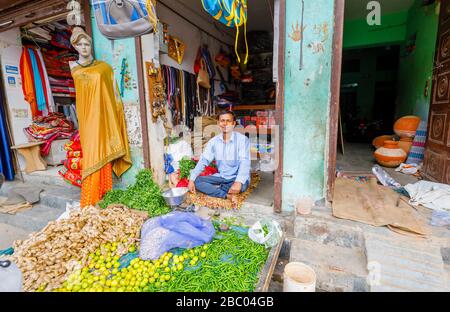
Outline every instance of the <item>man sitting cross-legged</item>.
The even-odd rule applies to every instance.
[[[196,166],[191,172],[188,186],[190,191],[195,194],[197,190],[210,196],[220,198],[226,198],[231,200],[235,209],[237,206],[237,199],[235,195],[246,191],[250,182],[250,167],[251,163],[250,156],[250,146],[249,139],[245,136],[239,133],[233,131],[236,124],[236,118],[234,112],[225,111],[218,113],[218,125],[223,132],[211,139],[207,144]],[[199,176],[203,171],[206,166],[210,164],[214,159],[216,161],[218,172],[211,176]]]

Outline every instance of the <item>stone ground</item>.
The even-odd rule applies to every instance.
[[[317,203],[309,216],[296,216],[293,212],[273,213],[273,175],[264,173],[259,187],[252,193],[239,211],[220,211],[221,217],[237,217],[249,226],[261,218],[270,218],[279,221],[284,230],[286,238],[274,272],[269,291],[283,291],[283,269],[288,262],[301,261],[313,267],[317,275],[317,291],[424,291],[450,291],[450,231],[445,228],[432,228],[433,235],[427,239],[417,239],[396,234],[385,227],[375,227],[352,221],[336,219],[332,215],[331,208]],[[13,240],[25,238],[29,233],[43,228],[48,221],[56,219],[65,209],[66,202],[79,199],[79,189],[68,185],[60,178],[48,172],[31,174],[24,177],[27,185],[42,187],[41,202],[31,209],[11,216],[0,213],[0,249],[9,247]],[[367,149],[356,149],[361,160],[355,163],[360,165],[365,162],[370,169],[370,162],[367,158]],[[0,191],[0,196],[23,182],[6,182]],[[418,211],[428,222],[431,214],[430,210],[423,208]],[[347,155],[351,155],[351,147],[346,146]],[[359,170],[367,170],[367,166],[361,166]],[[214,211],[202,210],[206,214]],[[346,163],[352,164],[353,160]]]
[[[371,144],[359,143],[345,143],[345,152],[344,156],[338,148],[337,157],[337,168],[344,171],[359,171],[364,172],[371,173],[372,166],[376,164],[376,162],[373,156],[374,149]],[[419,180],[413,176],[400,173],[395,171],[395,168],[384,168],[392,177],[402,185],[405,185],[409,183],[414,183]]]

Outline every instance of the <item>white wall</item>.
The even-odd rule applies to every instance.
[[[4,32],[0,33],[0,59],[2,78],[2,82],[4,87],[7,106],[12,134],[13,144],[16,145],[29,142],[22,130],[31,124],[32,120],[31,110],[28,102],[25,101],[22,89],[22,83],[19,68],[20,58],[22,51],[22,47],[20,37],[20,31],[18,27]]]
[[[163,123],[160,118],[155,124],[152,120],[149,99],[149,94],[147,74],[145,69],[146,67],[146,62],[153,61],[156,56],[153,50],[154,48],[153,40],[155,35],[152,34],[148,35],[141,36],[142,48],[142,55],[144,70],[144,80],[145,98],[147,106],[147,121],[149,137],[150,162],[154,180],[161,186],[165,181],[164,164],[164,160],[163,156],[164,152],[164,137],[163,133],[164,129]]]

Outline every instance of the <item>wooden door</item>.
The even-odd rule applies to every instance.
[[[450,184],[450,0],[441,0],[441,4],[435,61],[433,73],[433,82],[430,109],[428,120],[428,126],[426,147],[424,165],[424,173],[425,177],[433,181]]]

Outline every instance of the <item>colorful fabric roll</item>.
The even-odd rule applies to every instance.
[[[408,164],[419,164],[424,161],[425,145],[427,134],[427,121],[421,121],[417,130],[416,129],[416,134],[413,141],[411,149],[409,153],[408,158],[406,162]]]

